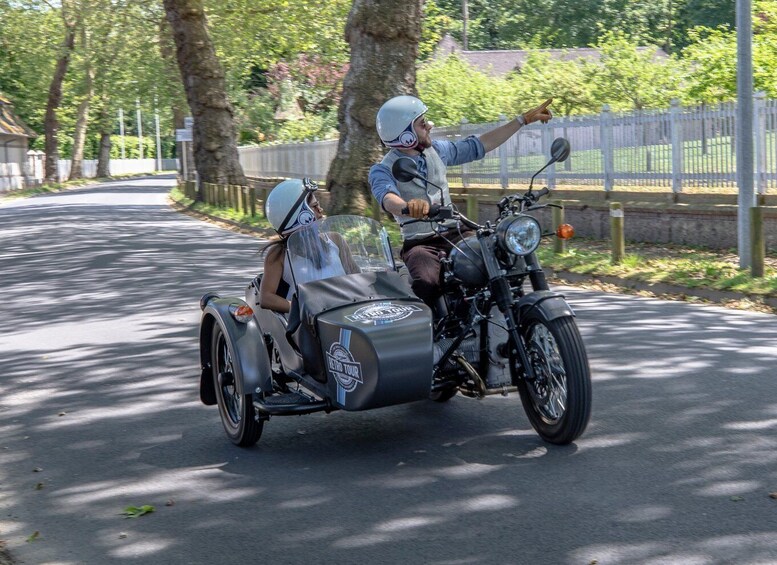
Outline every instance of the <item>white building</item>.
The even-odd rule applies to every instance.
[[[24,187],[26,178],[30,176],[28,161],[28,144],[30,139],[37,136],[15,113],[11,102],[0,94],[0,192]]]

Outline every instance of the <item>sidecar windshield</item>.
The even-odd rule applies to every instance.
[[[313,223],[293,233],[289,238],[287,244],[287,258],[297,285],[316,280],[354,273],[394,270],[394,263],[385,229],[377,222],[369,218],[358,216],[344,215],[330,217]]]

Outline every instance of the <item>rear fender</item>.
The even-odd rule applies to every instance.
[[[200,329],[200,356],[201,364],[200,395],[202,402],[209,405],[216,404],[215,388],[211,362],[211,351],[213,330],[216,324],[220,325],[227,339],[236,372],[235,377],[242,387],[243,394],[252,393],[258,388],[265,392],[272,392],[271,365],[262,333],[255,318],[245,324],[236,321],[229,312],[229,307],[234,304],[241,305],[246,303],[241,299],[228,297],[211,300],[204,309]]]
[[[532,312],[537,312],[542,317],[544,321],[549,321],[563,317],[575,316],[574,312],[562,295],[557,294],[551,291],[534,291],[520,298],[516,305],[521,319],[523,319]]]

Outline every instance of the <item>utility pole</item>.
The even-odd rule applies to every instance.
[[[157,161],[156,170],[162,170],[161,144],[160,131],[159,115],[157,105],[157,99],[155,95],[154,100],[154,111],[155,123],[156,145],[156,157]]]
[[[125,140],[124,121],[124,117],[123,110],[121,107],[119,110],[119,123],[120,133],[121,159],[126,159],[125,150]]]
[[[750,210],[755,204],[754,181],[753,104],[752,28],[752,0],[736,0],[737,62],[737,77],[736,174],[738,189],[738,243],[739,263],[740,269],[749,269],[752,263],[751,242],[751,227]]]
[[[144,156],[142,137],[142,119],[140,102],[138,97],[136,100],[137,118],[137,130],[139,150],[139,159],[143,160]]]

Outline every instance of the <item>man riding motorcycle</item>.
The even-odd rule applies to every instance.
[[[404,95],[392,98],[382,105],[376,116],[376,126],[380,139],[390,150],[380,163],[372,166],[369,173],[369,181],[373,195],[384,210],[392,214],[400,225],[403,243],[400,255],[410,272],[414,292],[434,309],[439,294],[440,254],[449,252],[454,244],[468,234],[455,232],[456,222],[451,221],[437,225],[423,222],[402,226],[407,220],[426,218],[431,204],[451,203],[446,176],[447,167],[458,165],[481,159],[489,152],[503,144],[523,126],[538,121],[545,123],[553,117],[548,107],[552,99],[479,136],[471,136],[461,141],[432,140],[430,134],[433,124],[424,117],[429,108],[416,97]],[[428,179],[428,183],[417,179],[407,182],[399,182],[392,174],[392,164],[402,156],[411,157],[416,163],[420,175]]]

